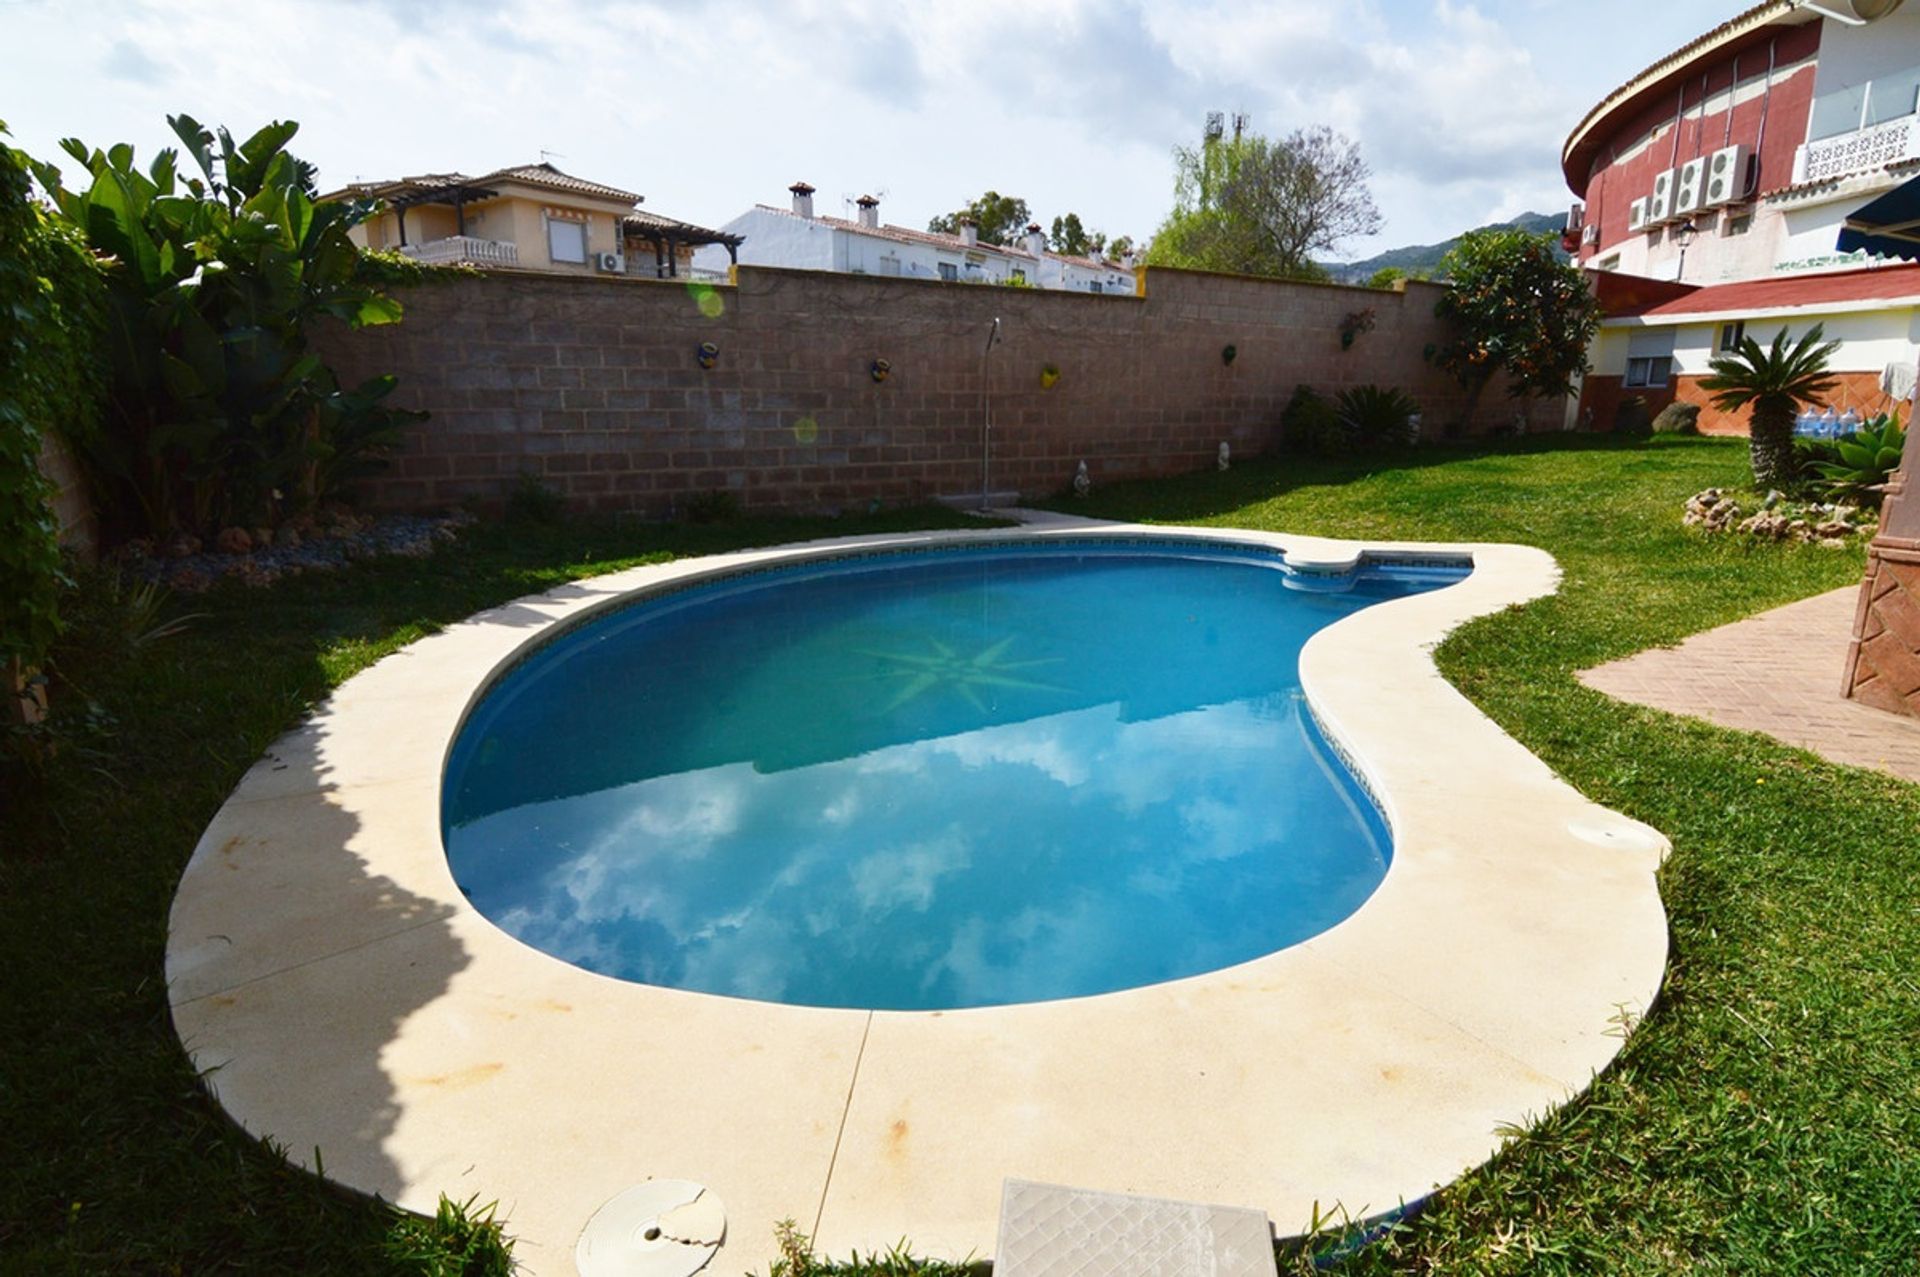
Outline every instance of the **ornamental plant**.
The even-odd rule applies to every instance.
[[[1829,358],[1839,349],[1839,342],[1822,344],[1824,326],[1817,323],[1797,342],[1789,346],[1785,327],[1776,332],[1769,348],[1762,348],[1753,337],[1742,337],[1733,352],[1710,360],[1711,374],[1699,383],[1714,396],[1715,406],[1727,412],[1749,409],[1750,458],[1755,486],[1761,490],[1790,488],[1797,475],[1793,428],[1799,406],[1818,402],[1837,384],[1828,371]]]
[[[1586,351],[1599,325],[1599,307],[1579,269],[1557,258],[1554,237],[1504,227],[1470,231],[1441,259],[1440,274],[1451,286],[1436,305],[1436,314],[1452,321],[1450,338],[1433,346],[1429,358],[1456,377],[1468,391],[1464,418],[1470,421],[1481,394],[1495,375],[1505,373],[1510,397],[1570,395],[1575,377],[1587,370]]]
[[[30,158],[0,140],[0,669],[16,676],[40,664],[61,626],[58,607],[63,576],[56,521],[51,509],[52,487],[39,465],[46,432],[90,430],[98,405],[97,356],[104,291],[97,264],[75,235],[49,217],[30,199]]]
[[[285,150],[298,125],[271,123],[241,143],[182,114],[168,120],[199,176],[181,175],[178,150],[164,148],[143,171],[126,144],[102,152],[70,138],[62,146],[87,174],[86,187],[69,191],[52,165],[34,167],[59,216],[104,260],[108,300],[107,407],[97,428],[74,432],[73,442],[92,476],[109,532],[156,535],[262,523],[321,500],[397,443],[402,425],[421,416],[384,405],[395,379],[383,376],[344,388],[309,347],[309,328],[324,316],[358,326],[396,322],[402,308],[374,283],[347,231],[374,211],[369,201],[316,202],[312,168]]]
[[[1871,507],[1879,507],[1884,496],[1880,489],[1900,466],[1905,445],[1905,432],[1896,415],[1887,412],[1867,420],[1854,433],[1830,443],[1831,458],[1813,458],[1811,465],[1822,477],[1825,487],[1836,496]]]

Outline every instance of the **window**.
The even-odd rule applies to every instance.
[[[549,218],[547,225],[550,261],[583,264],[587,261],[587,229],[584,223]]]
[[[1662,357],[1629,357],[1624,385],[1628,387],[1665,387],[1670,380],[1672,360],[1670,356]]]
[[[1857,130],[1862,124],[1862,114],[1866,103],[1867,85],[1863,83],[1841,88],[1816,98],[1812,108],[1807,136],[1810,142]]]
[[[1745,235],[1751,228],[1753,220],[1753,215],[1751,211],[1736,213],[1730,213],[1723,221],[1723,236]]]
[[[1744,321],[1735,321],[1721,325],[1716,346],[1717,352],[1727,352],[1735,350],[1744,336]]]
[[[1912,114],[1920,104],[1920,67],[1914,67],[1878,78],[1871,83],[1865,121],[1869,126]]]
[[[1014,283],[1023,284],[1026,282],[1026,276],[1023,269],[1015,268],[1009,272],[1009,280]]]
[[[1089,284],[1089,292],[1096,294],[1103,293],[1103,288],[1102,283],[1098,281],[1091,281]]]
[[[943,281],[954,282],[958,280],[958,269],[956,264],[949,262],[939,262],[938,267],[939,276]]]
[[[1670,328],[1636,330],[1630,335],[1624,385],[1628,387],[1664,388],[1671,379],[1674,330]]]
[[[1601,271],[1614,271],[1619,268],[1621,259],[1620,255],[1616,253],[1598,261],[1595,265],[1595,269]]]
[[[901,260],[898,256],[890,255],[883,255],[880,259],[880,274],[884,276],[901,276]]]

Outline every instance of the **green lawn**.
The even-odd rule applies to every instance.
[[[1331,1264],[1335,1272],[1890,1273],[1920,1268],[1920,789],[1751,738],[1617,704],[1573,681],[1574,670],[1858,579],[1861,552],[1706,540],[1679,527],[1680,503],[1694,490],[1743,482],[1744,444],[1670,439],[1633,447],[1560,437],[1489,450],[1435,450],[1377,462],[1241,462],[1229,473],[1113,488],[1062,508],[1103,516],[1366,536],[1525,541],[1551,549],[1568,573],[1560,595],[1469,625],[1440,649],[1442,668],[1483,708],[1592,797],[1664,829],[1676,845],[1661,881],[1675,936],[1665,997],[1594,1090],[1447,1191],[1390,1240]],[[46,785],[8,775],[0,875],[0,954],[7,964],[0,1134],[0,1269],[12,1272],[380,1271],[391,1214],[326,1189],[234,1133],[202,1095],[170,1032],[160,972],[168,899],[198,833],[249,762],[327,688],[419,634],[510,596],[643,560],[882,525],[850,520],[832,524],[725,524],[701,529],[489,528],[433,560],[389,562],[191,602],[207,615],[182,634],[128,653],[123,609],[92,601],[59,659],[70,702],[95,701]],[[885,526],[954,519],[923,511],[890,518]]]

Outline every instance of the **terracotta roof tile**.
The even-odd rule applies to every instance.
[[[1773,277],[1697,288],[1685,295],[1651,306],[1637,313],[1644,320],[1673,320],[1700,314],[1766,311],[1793,308],[1816,310],[1822,306],[1878,301],[1920,300],[1920,264],[1915,264],[1793,276]]]

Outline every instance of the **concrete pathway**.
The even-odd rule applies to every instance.
[[[1858,592],[1857,584],[1826,593],[1688,638],[1676,647],[1654,649],[1579,673],[1582,682],[1619,699],[1675,713],[1702,718],[1725,727],[1760,732],[1842,764],[1877,769],[1920,784],[1920,721],[1862,706],[1839,695]]]

